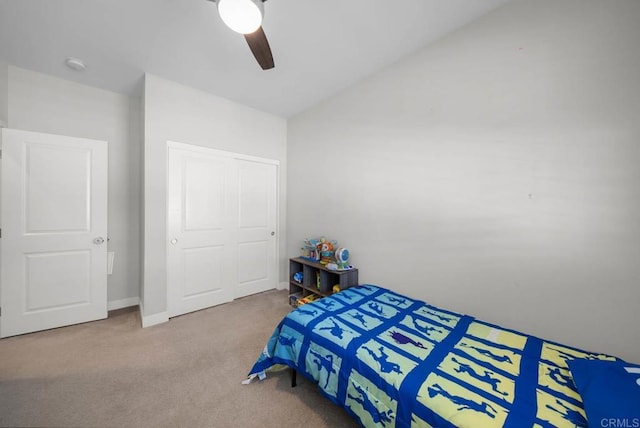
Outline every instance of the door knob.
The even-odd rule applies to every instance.
[[[95,239],[94,237],[93,243],[97,245],[100,245],[104,243],[104,238],[100,237],[96,237]]]
[[[275,234],[275,233],[273,230],[271,233],[271,236],[274,236]]]
[[[172,242],[170,243],[174,245],[177,244],[178,240],[174,238],[175,239],[173,239],[169,242]]]

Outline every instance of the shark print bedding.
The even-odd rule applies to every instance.
[[[274,365],[285,364],[317,383],[323,395],[344,408],[364,427],[585,427],[587,423],[581,399],[573,383],[566,361],[574,359],[617,360],[611,356],[589,353],[483,322],[468,316],[441,309],[373,285],[364,285],[351,288],[295,309],[280,322],[249,374],[261,376]]]

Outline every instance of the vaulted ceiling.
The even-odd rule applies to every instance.
[[[269,40],[276,64],[275,69],[264,71],[258,66],[242,36],[233,32],[222,23],[214,3],[204,0],[0,0],[0,58],[14,65],[120,93],[133,93],[139,86],[145,71],[279,116],[288,117],[299,112],[431,43],[509,0],[270,0],[265,3],[264,30]],[[87,70],[80,72],[70,70],[64,63],[66,57],[78,57],[86,62]]]

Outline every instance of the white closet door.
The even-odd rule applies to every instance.
[[[216,156],[208,149],[193,147],[189,148],[170,146],[168,157],[169,161],[168,202],[168,235],[169,243],[167,251],[168,261],[168,312],[171,317],[227,302],[233,299],[233,285],[237,280],[235,273],[233,223],[232,219],[236,211],[232,193],[230,189],[234,187],[232,169],[232,159]]]
[[[274,288],[277,284],[276,230],[277,218],[277,162],[244,158],[240,155],[191,145],[168,142],[168,196],[167,267],[168,311],[171,317],[228,302],[235,298]]]
[[[241,297],[275,288],[277,284],[276,236],[277,202],[277,165],[269,163],[243,160],[237,160],[238,182],[238,281],[234,295],[235,299]]]
[[[4,337],[99,319],[107,317],[107,142],[7,129],[2,129],[2,227],[0,271],[0,301],[2,305],[0,335]]]

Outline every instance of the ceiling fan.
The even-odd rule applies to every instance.
[[[263,70],[271,69],[275,67],[272,53],[267,39],[262,27],[262,22],[264,14],[264,7],[263,3],[267,0],[208,0],[217,4],[219,14],[226,25],[234,31],[243,34],[247,42],[252,53]]]

